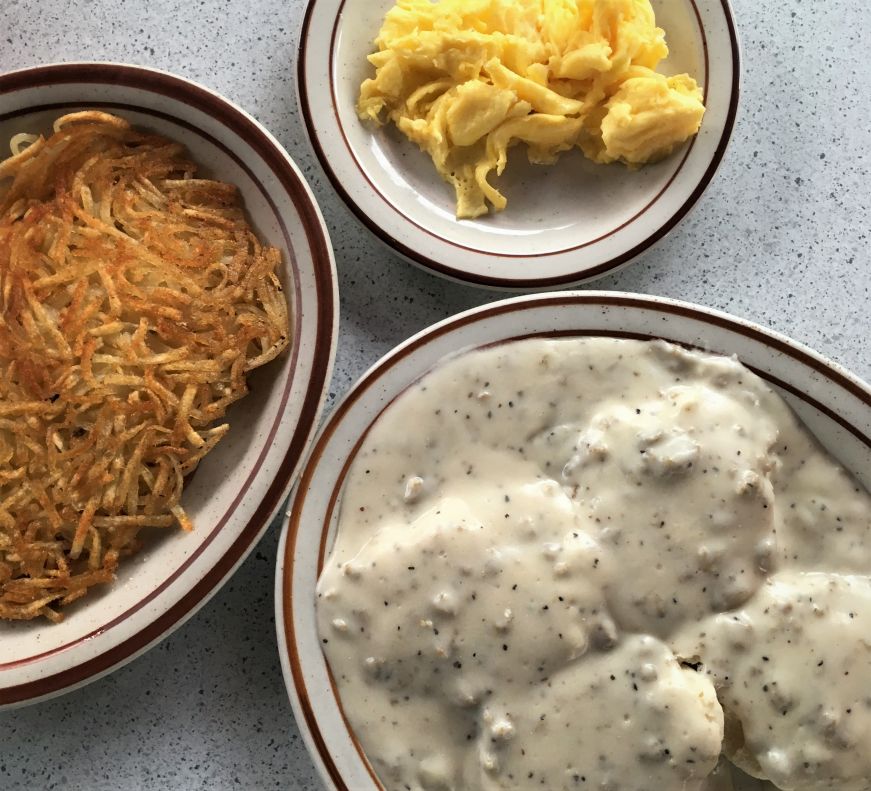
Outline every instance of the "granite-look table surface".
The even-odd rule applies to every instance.
[[[871,21],[863,4],[848,0],[760,2],[732,0],[744,56],[740,117],[722,167],[697,207],[663,244],[631,267],[596,282],[595,287],[658,294],[702,303],[763,323],[808,344],[868,379],[871,375],[868,248],[871,231],[871,116],[867,102],[871,73]],[[33,707],[0,713],[0,788],[4,791],[151,789],[312,789],[321,787],[297,730],[282,681],[275,641],[272,590],[278,527],[275,523],[228,585],[182,628],[134,663],[81,690]],[[293,79],[298,35],[305,3],[300,0],[253,0],[246,2],[155,0],[3,0],[0,4],[0,70],[67,60],[114,60],[163,68],[201,82],[237,102],[266,125],[289,151],[313,187],[330,229],[338,263],[342,301],[341,336],[328,409],[367,366],[408,335],[449,314],[498,298],[498,294],[447,283],[402,262],[368,235],[334,194],[312,156],[297,114]]]

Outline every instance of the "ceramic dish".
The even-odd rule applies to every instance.
[[[871,387],[836,364],[784,336],[723,313],[672,300],[612,292],[563,292],[505,300],[462,313],[424,330],[382,358],[361,379],[333,412],[316,440],[302,475],[281,539],[276,580],[277,631],[285,679],[298,724],[321,775],[332,788],[361,790],[379,788],[343,715],[334,684],[320,646],[315,617],[315,585],[335,531],[344,478],[370,427],[387,405],[442,358],[458,351],[525,337],[598,335],[643,339],[659,338],[728,355],[734,354],[778,391],[826,448],[867,486],[871,486]]]
[[[0,622],[0,705],[23,704],[79,686],[125,663],[176,628],[206,602],[246,556],[285,499],[316,427],[331,372],[337,334],[337,291],[335,269],[326,227],[303,177],[277,141],[247,113],[205,88],[162,72],[114,64],[67,64],[23,70],[0,76],[0,142],[17,132],[50,131],[54,118],[81,107],[106,109],[140,126],[182,142],[205,173],[239,186],[257,235],[282,250],[284,266],[280,274],[291,302],[293,343],[291,350],[250,377],[251,393],[228,413],[231,431],[199,467],[186,488],[182,502],[197,526],[190,535],[177,530],[149,536],[142,551],[120,568],[117,581],[68,608],[64,622]]]
[[[707,110],[699,135],[662,162],[632,173],[621,165],[604,167],[590,163],[578,152],[565,153],[558,166],[549,168],[527,164],[520,147],[514,148],[512,162],[499,183],[510,203],[506,211],[470,221],[455,219],[453,189],[438,176],[428,156],[389,125],[375,131],[357,118],[355,107],[360,84],[373,71],[366,59],[385,13],[394,0],[310,0],[303,24],[297,75],[301,112],[314,148],[335,189],[354,213],[376,236],[413,263],[450,278],[485,287],[527,289],[551,287],[588,281],[627,264],[660,240],[686,215],[709,183],[722,158],[733,127],[738,101],[739,53],[729,0],[653,0],[658,24],[667,31],[671,55],[662,65],[668,73],[690,72],[704,88]]]

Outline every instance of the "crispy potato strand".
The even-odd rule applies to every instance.
[[[50,138],[18,134],[11,143],[13,156],[0,163],[0,618],[19,620],[42,616],[58,623],[62,607],[82,597],[91,586],[112,581],[120,558],[138,550],[142,528],[193,527],[180,502],[184,478],[229,430],[221,421],[228,406],[246,394],[245,373],[274,359],[289,343],[288,309],[278,278],[279,250],[261,245],[246,221],[235,186],[195,177],[196,168],[177,143],[133,130],[125,120],[93,110],[58,118]]]

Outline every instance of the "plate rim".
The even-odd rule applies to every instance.
[[[411,264],[452,281],[494,290],[539,290],[580,285],[621,269],[658,244],[688,215],[706,190],[720,166],[733,134],[739,107],[742,59],[731,0],[713,0],[720,3],[729,38],[732,72],[728,109],[721,134],[711,158],[701,177],[686,199],[667,220],[630,249],[604,262],[563,274],[543,277],[510,277],[476,274],[449,265],[424,254],[397,239],[373,218],[366,208],[354,200],[332,166],[317,131],[309,97],[309,83],[307,68],[309,33],[315,17],[325,0],[308,0],[300,30],[295,73],[297,105],[306,135],[318,162],[336,193],[361,224],[381,242]],[[536,258],[548,259],[571,254],[571,250],[535,255]],[[341,13],[346,0],[339,0],[336,16]],[[332,63],[330,63],[329,87],[333,93]],[[484,252],[471,249],[470,254],[481,257]],[[335,115],[337,109],[332,95],[330,103]],[[404,223],[414,225],[410,219],[402,215]],[[696,0],[691,1],[699,15]],[[382,194],[372,185],[375,194]],[[486,254],[491,258],[499,254]]]
[[[338,339],[339,315],[338,276],[329,232],[310,185],[285,149],[268,130],[235,102],[196,82],[164,70],[110,61],[74,61],[31,66],[0,74],[0,108],[5,96],[19,90],[70,84],[103,84],[145,91],[183,102],[214,118],[247,145],[251,147],[280,184],[295,209],[311,256],[313,280],[317,291],[315,344],[311,356],[311,370],[300,409],[300,416],[284,450],[276,458],[276,471],[264,480],[265,491],[253,513],[224,553],[169,607],[146,619],[145,625],[94,656],[46,676],[27,681],[0,686],[0,710],[27,705],[77,689],[127,664],[180,627],[216,594],[255,547],[289,494],[315,437],[332,376]],[[284,419],[277,413],[276,426]],[[38,658],[28,665],[39,665]]]
[[[443,335],[472,323],[508,313],[525,305],[536,307],[558,304],[638,309],[670,314],[675,318],[700,320],[719,329],[735,332],[801,364],[832,381],[871,409],[871,385],[842,365],[798,341],[756,322],[713,308],[677,299],[629,292],[598,290],[583,290],[524,295],[499,300],[463,311],[424,328],[386,353],[364,372],[333,409],[317,433],[282,524],[275,573],[275,627],[284,683],[298,726],[321,779],[332,787],[344,791],[349,788],[334,760],[326,740],[318,725],[318,718],[308,694],[300,652],[296,644],[293,613],[294,555],[301,534],[305,533],[301,520],[310,483],[322,461],[325,448],[351,408],[399,361]],[[849,425],[833,411],[790,385],[786,386],[843,426]],[[364,764],[375,781],[375,788],[381,788],[350,727],[346,721],[349,734]],[[368,424],[354,446],[354,453],[376,420],[377,415]],[[871,448],[871,431],[860,435],[852,432]],[[766,378],[782,385],[775,375]],[[543,331],[530,333],[536,337],[547,333]],[[571,337],[572,330],[558,334]],[[470,349],[488,344],[473,344]],[[403,391],[410,383],[404,382]]]

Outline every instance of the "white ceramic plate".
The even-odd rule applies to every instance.
[[[182,623],[216,591],[248,553],[285,499],[317,424],[334,357],[338,316],[336,274],[326,227],[303,177],[277,141],[247,113],[206,89],[166,73],[115,64],[68,64],[24,70],[0,76],[0,145],[16,132],[50,132],[53,119],[76,108],[97,107],[121,115],[135,124],[182,142],[205,173],[239,186],[249,216],[261,238],[282,249],[284,265],[281,277],[292,305],[292,350],[251,376],[252,393],[229,411],[230,432],[201,464],[185,490],[183,502],[197,526],[191,535],[176,529],[149,535],[143,550],[120,567],[117,581],[68,608],[62,624],[0,622],[0,706],[26,703],[82,685],[132,659]]]
[[[320,647],[315,618],[315,584],[334,535],[344,478],[368,430],[383,409],[405,389],[446,356],[462,350],[529,336],[601,335],[644,339],[659,338],[728,355],[734,354],[778,391],[828,450],[867,487],[871,487],[871,387],[841,367],[782,335],[720,312],[672,300],[613,292],[560,292],[501,301],[457,315],[428,328],[397,347],[372,367],[334,410],[319,435],[303,471],[281,541],[276,579],[276,620],[283,671],[296,718],[317,767],[329,787],[359,790],[379,788],[342,714],[335,687]],[[750,783],[738,787],[740,791],[760,788]]]
[[[714,175],[730,137],[738,105],[739,53],[729,0],[652,0],[658,24],[666,30],[671,54],[662,66],[666,73],[690,72],[704,88],[707,110],[699,135],[665,160],[634,173],[619,165],[603,167],[585,160],[579,151],[565,153],[556,167],[529,166],[520,145],[513,150],[509,167],[498,183],[510,202],[506,211],[474,220],[456,221],[453,189],[438,176],[428,156],[399,134],[392,125],[376,130],[358,120],[355,109],[360,83],[374,72],[366,60],[384,15],[394,0],[310,0],[302,29],[297,78],[301,110],[311,142],[335,189],[357,216],[375,235],[410,261],[450,278],[493,288],[545,288],[587,281],[627,264],[666,235],[690,210]]]

